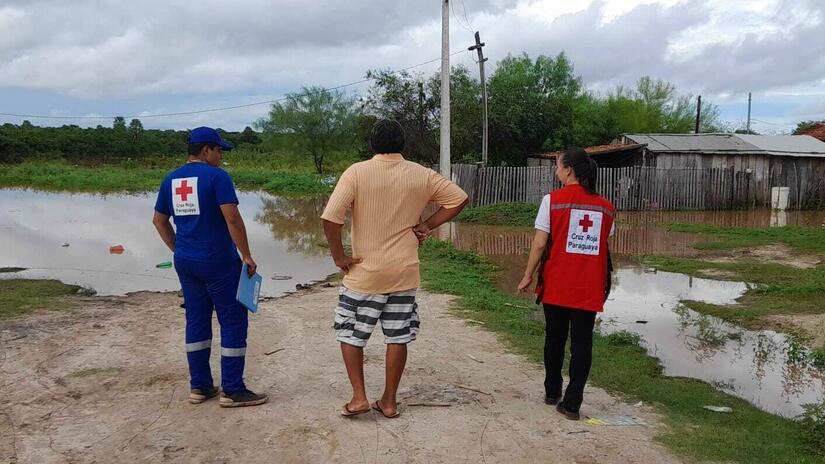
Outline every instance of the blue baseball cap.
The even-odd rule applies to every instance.
[[[228,151],[233,149],[234,145],[223,140],[218,132],[213,128],[201,126],[191,130],[189,134],[188,143],[191,144],[197,144],[201,143],[206,144],[211,143],[220,146],[223,150]]]

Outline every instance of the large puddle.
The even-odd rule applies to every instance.
[[[712,213],[624,213],[611,246],[622,268],[615,274],[614,291],[601,320],[601,331],[627,330],[641,335],[649,352],[660,359],[668,375],[698,378],[749,401],[767,411],[792,418],[802,412],[802,405],[822,400],[823,382],[820,372],[790,361],[797,349],[785,336],[768,331],[752,332],[688,310],[678,303],[685,298],[717,304],[732,304],[747,288],[745,284],[691,278],[683,275],[644,270],[634,263],[634,255],[666,253],[683,257],[697,254],[692,245],[704,238],[668,231],[650,224],[667,221],[696,222],[737,226],[770,226],[774,220],[769,212]],[[157,264],[172,259],[151,224],[154,195],[108,195],[48,193],[28,190],[0,190],[0,267],[23,267],[29,270],[15,273],[0,273],[0,277],[51,278],[92,288],[102,295],[118,295],[142,290],[163,291],[180,289],[174,270],[156,268]],[[319,218],[325,199],[285,199],[261,193],[240,193],[240,209],[245,218],[253,254],[264,278],[263,295],[278,296],[295,289],[295,285],[319,280],[336,270],[322,245],[325,241]],[[439,231],[442,238],[450,238],[459,248],[476,250],[503,268],[495,283],[499,289],[512,293],[521,276],[533,234],[533,230],[458,224],[452,224]],[[781,219],[787,224],[820,227],[822,213],[793,212]],[[110,246],[123,245],[122,254],[110,253]]]
[[[683,300],[692,300],[715,304],[731,304],[748,289],[747,284],[694,278],[684,275],[645,269],[634,263],[633,255],[661,253],[688,256],[696,252],[690,247],[698,240],[689,235],[669,232],[664,228],[624,223],[619,225],[611,243],[621,267],[614,275],[614,290],[601,317],[601,330],[606,333],[625,330],[641,335],[650,354],[660,359],[667,375],[697,378],[708,382],[720,389],[749,401],[766,411],[788,417],[794,417],[802,413],[804,404],[817,403],[823,398],[823,373],[802,363],[793,362],[801,347],[783,335],[770,331],[748,331],[715,318],[697,313],[679,304]],[[453,224],[441,232],[462,249],[474,250],[488,257],[502,269],[494,284],[502,291],[513,293],[522,275],[534,230],[460,224]]]
[[[174,270],[157,268],[157,264],[172,260],[172,254],[160,240],[151,222],[155,195],[109,195],[50,193],[27,190],[0,190],[0,267],[19,267],[29,269],[22,272],[0,274],[0,278],[50,278],[95,289],[100,295],[118,295],[142,290],[159,291],[179,290],[180,286]],[[285,199],[262,193],[239,193],[240,209],[246,223],[251,250],[263,277],[262,295],[279,296],[295,289],[295,285],[322,279],[337,270],[321,245],[325,242],[319,219],[325,199]],[[123,246],[122,254],[111,253],[110,246]]]

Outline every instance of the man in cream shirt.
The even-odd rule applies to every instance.
[[[401,153],[405,144],[403,128],[395,121],[379,120],[372,129],[370,144],[375,156],[370,160],[354,164],[343,173],[322,215],[326,237],[335,263],[345,274],[335,314],[334,326],[353,391],[352,399],[342,407],[341,414],[348,417],[369,412],[371,407],[389,418],[399,417],[396,394],[406,364],[407,344],[415,339],[420,327],[415,293],[420,284],[418,250],[419,243],[434,229],[456,216],[467,205],[467,195],[456,185],[432,170],[404,159]],[[387,351],[385,389],[380,399],[371,405],[365,392],[363,368],[363,348],[379,321],[384,334]],[[342,245],[341,234],[347,209],[352,209],[352,256],[346,256]],[[442,207],[426,221],[420,222],[422,213],[430,201]]]

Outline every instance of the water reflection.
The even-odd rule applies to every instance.
[[[767,411],[789,417],[801,414],[803,404],[820,402],[823,391],[822,373],[801,361],[798,344],[783,335],[768,331],[748,331],[713,317],[694,312],[679,302],[687,300],[723,305],[732,304],[749,288],[747,284],[710,280],[641,268],[633,264],[633,254],[662,253],[691,255],[691,238],[682,234],[672,234],[661,228],[641,227],[622,224],[611,244],[613,252],[626,254],[617,260],[621,267],[614,275],[614,290],[602,316],[601,330],[607,333],[624,329],[641,335],[650,354],[660,359],[667,375],[691,377],[706,381],[727,392],[745,399]],[[533,234],[533,230],[453,224],[447,234],[459,248],[476,250],[503,268],[494,282],[500,290],[512,293],[522,274]]]
[[[788,337],[769,331],[748,331],[713,317],[697,313],[680,304],[680,300],[690,300],[714,304],[731,304],[748,289],[746,284],[691,278],[685,275],[662,272],[646,273],[638,269],[622,269],[617,272],[618,283],[605,309],[605,316],[611,318],[602,324],[606,332],[628,330],[642,335],[649,352],[661,360],[666,374],[696,378],[715,384],[724,384],[726,391],[748,400],[764,410],[792,418],[803,411],[802,405],[817,402],[822,398],[823,388],[821,372],[794,358],[788,347]],[[648,324],[636,324],[637,320],[647,320]]]
[[[157,263],[171,260],[171,254],[158,237],[151,223],[154,195],[113,195],[73,194],[3,189],[0,195],[0,267],[18,266],[30,269],[21,273],[1,274],[0,278],[49,278],[93,288],[103,295],[121,294],[143,290],[162,291],[179,290],[179,284],[173,269],[155,269]],[[245,219],[251,248],[264,278],[262,293],[268,296],[277,296],[294,289],[296,284],[320,279],[336,270],[324,251],[316,246],[323,234],[316,213],[323,201],[288,200],[261,193],[239,193],[240,209]],[[111,245],[123,244],[125,251],[120,255],[108,253]],[[276,281],[271,279],[274,274],[292,276],[291,280]],[[302,222],[296,225],[289,218]]]
[[[529,228],[514,228],[458,223],[452,223],[442,227],[443,238],[451,240],[458,248],[465,250],[473,250],[488,257],[502,268],[502,272],[496,283],[497,288],[510,293],[520,281],[535,231]],[[638,262],[637,256],[649,254],[664,254],[687,257],[698,256],[698,251],[692,246],[701,241],[707,242],[708,238],[685,233],[675,232],[649,224],[642,226],[622,223],[617,225],[615,234],[610,241],[611,251],[617,264],[630,264]]]
[[[269,227],[272,235],[276,240],[284,242],[287,246],[287,251],[313,257],[326,256],[328,250],[318,245],[326,242],[320,217],[327,201],[327,197],[290,199],[265,196],[261,197],[262,207],[255,217],[256,221]]]

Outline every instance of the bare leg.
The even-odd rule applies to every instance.
[[[370,408],[370,404],[366,396],[363,366],[363,348],[350,345],[345,343],[341,343],[341,349],[348,376],[352,386],[353,394],[352,398],[348,405],[349,411],[359,411]]]
[[[386,415],[393,415],[397,410],[397,404],[396,397],[401,378],[404,371],[407,358],[407,344],[388,344],[386,352],[386,370],[385,389],[379,404]]]

